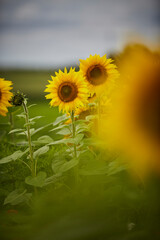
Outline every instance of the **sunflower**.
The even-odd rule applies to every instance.
[[[2,78],[0,78],[0,115],[5,116],[6,116],[6,114],[8,111],[7,107],[11,106],[11,103],[10,105],[9,101],[11,98],[13,94],[9,91],[12,89],[11,84],[12,86],[12,82],[11,81],[7,81]]]
[[[75,71],[76,70],[71,68],[69,72],[68,73],[66,67],[63,72],[60,70],[54,74],[57,76],[51,76],[53,81],[49,81],[49,85],[46,86],[45,92],[50,92],[48,93],[50,94],[46,95],[46,99],[51,99],[50,104],[52,106],[59,106],[59,111],[62,111],[67,113],[75,110],[78,106],[82,106],[86,104],[87,103],[88,93],[87,85],[82,76],[79,72],[75,72]]]
[[[103,57],[99,57],[101,56],[96,54],[94,56],[90,55],[90,57],[85,60],[80,59],[80,71],[84,77],[87,83],[89,88],[92,93],[96,92],[98,94],[104,91],[104,86],[107,86],[108,88],[108,83],[114,82],[114,81],[119,75],[117,69],[116,71],[116,67],[112,62],[114,61],[111,59],[107,59],[105,54]]]
[[[127,82],[133,79],[133,76],[139,71],[141,71],[141,65],[143,66],[144,66],[144,62],[146,59],[147,63],[149,58],[150,60],[153,58],[153,54],[151,50],[145,46],[141,44],[130,44],[125,47],[122,53],[118,54],[116,57],[116,64],[118,67],[121,77],[122,81],[126,80]],[[143,65],[142,64],[143,62]]]
[[[133,169],[141,173],[142,175],[148,172],[149,170],[160,169],[160,96],[160,54],[139,46],[135,46],[128,49],[127,54],[121,57],[122,62],[119,62],[121,78],[120,83],[116,90],[113,105],[111,111],[111,117],[108,122],[108,127],[107,124],[107,119],[104,119],[102,126],[103,126],[103,134],[105,137],[107,133],[111,133],[111,137],[107,137],[112,140],[113,145],[125,154]]]

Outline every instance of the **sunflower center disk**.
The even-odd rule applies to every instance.
[[[107,75],[106,71],[103,66],[99,65],[94,65],[90,67],[89,68],[87,72],[87,80],[93,85],[99,85],[103,84],[106,80],[107,79]]]
[[[58,95],[61,100],[61,101],[65,102],[69,102],[74,100],[77,96],[78,90],[77,92],[77,88],[75,84],[68,82],[64,82],[66,83],[62,83],[59,87],[58,91]]]
[[[159,140],[160,140],[160,79],[156,79],[156,82],[153,77],[153,85],[148,88],[144,94],[143,93],[140,99],[139,109],[139,110],[138,114],[140,122],[150,134]]]

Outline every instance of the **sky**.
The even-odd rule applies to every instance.
[[[0,67],[27,68],[49,68],[73,64],[77,64],[79,58],[86,59],[89,55],[110,53],[121,50],[125,43],[130,40],[138,39],[142,39],[148,42],[155,42],[159,40],[160,18],[160,14],[159,10],[160,6],[158,0],[55,0],[0,0]]]

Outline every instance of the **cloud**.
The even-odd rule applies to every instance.
[[[43,0],[1,0],[0,15],[0,65],[25,66],[50,66],[58,64],[68,64],[71,62],[77,62],[79,58],[84,58],[91,54],[97,53],[102,54],[106,51],[110,51],[118,49],[123,42],[124,36],[132,32],[143,34],[144,37],[154,40],[159,28],[159,15],[157,9],[157,1],[153,0],[136,0],[132,1],[124,0],[61,0],[57,1],[49,0],[41,1]]]

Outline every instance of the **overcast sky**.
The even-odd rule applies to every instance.
[[[160,23],[160,17],[158,0],[56,0],[0,0],[0,67],[4,66],[19,67],[57,67],[60,65],[68,65],[72,63],[78,63],[78,58],[86,58],[90,54],[102,54],[120,49],[128,38],[138,36],[148,41],[155,42],[158,38]]]

